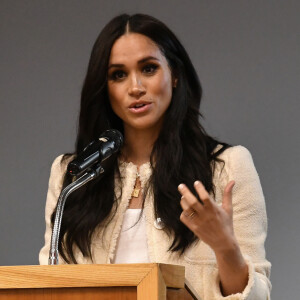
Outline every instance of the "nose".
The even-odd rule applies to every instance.
[[[145,94],[146,92],[145,86],[143,84],[141,78],[140,79],[137,75],[133,75],[130,81],[130,84],[128,92],[129,95],[136,98],[139,98]]]

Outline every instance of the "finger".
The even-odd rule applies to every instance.
[[[180,203],[183,210],[180,216],[180,220],[189,228],[190,228],[191,222],[196,216],[198,216],[197,212],[193,209],[191,209],[184,199],[184,196],[182,196]]]
[[[184,211],[181,213],[180,218],[181,222],[182,222],[186,225],[191,226],[192,222],[191,221],[197,216],[197,212],[193,210],[190,214],[186,214]]]
[[[187,217],[188,217],[193,214],[194,211],[195,213],[195,210],[189,206],[184,197],[183,195],[181,198],[180,204],[183,210],[183,214]]]
[[[203,184],[199,181],[195,181],[194,184],[194,186],[200,198],[203,203],[203,205],[208,206],[208,207],[213,205],[213,202],[211,201],[209,193],[208,193]]]
[[[224,190],[223,196],[222,207],[228,214],[232,214],[232,191],[235,184],[235,181],[230,181],[226,186]]]
[[[184,197],[183,195],[181,198],[180,204],[183,210],[185,211],[189,209],[189,206]]]
[[[203,208],[202,207],[202,206],[198,201],[197,199],[193,194],[187,187],[186,185],[182,184],[181,183],[178,187],[178,189],[182,196],[184,196],[184,200],[186,203],[190,208],[191,209],[193,209],[199,212],[201,212]]]

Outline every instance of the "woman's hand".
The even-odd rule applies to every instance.
[[[194,185],[199,197],[203,204],[202,205],[184,184],[180,184],[178,188],[182,196],[180,204],[183,210],[180,219],[196,236],[211,247],[215,251],[219,272],[221,293],[225,296],[237,293],[241,293],[246,287],[248,280],[248,267],[243,257],[234,234],[233,225],[232,192],[235,181],[230,181],[225,188],[223,196],[222,206],[217,205],[211,198],[201,182],[196,181]]]
[[[227,185],[224,191],[222,206],[217,205],[210,196],[201,182],[195,181],[194,186],[203,204],[201,204],[189,189],[183,184],[179,185],[178,189],[182,196],[180,204],[181,204],[183,211],[180,217],[180,219],[196,236],[207,244],[216,252],[230,249],[237,242],[234,235],[233,224],[232,199],[232,190],[235,183],[234,181],[230,181]]]

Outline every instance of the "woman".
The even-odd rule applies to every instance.
[[[270,264],[265,258],[264,244],[267,223],[264,199],[257,173],[248,150],[241,146],[231,147],[214,139],[207,134],[199,122],[199,109],[202,91],[196,72],[185,50],[173,33],[161,22],[149,16],[139,14],[130,16],[124,14],[115,18],[107,24],[98,37],[93,48],[82,92],[78,134],[75,153],[58,157],[52,165],[46,208],[46,223],[45,244],[40,253],[40,264],[47,264],[51,231],[56,201],[62,188],[73,180],[65,172],[67,163],[90,142],[98,137],[105,129],[116,128],[124,134],[124,144],[119,155],[115,157],[110,168],[104,178],[89,183],[72,194],[66,203],[61,232],[59,251],[62,263],[111,263],[156,262],[185,265],[186,277],[203,299],[252,299],[270,299]]]

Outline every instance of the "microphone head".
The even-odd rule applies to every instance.
[[[102,133],[98,139],[94,141],[87,145],[83,151],[72,161],[68,164],[67,172],[73,176],[77,176],[86,170],[98,163],[103,164],[105,161],[105,166],[108,166],[108,162],[111,155],[118,152],[123,144],[123,137],[121,133],[117,130],[113,129],[109,129]]]
[[[115,147],[116,151],[120,151],[119,150],[123,144],[123,136],[118,130],[114,129],[108,129],[101,134],[99,138],[99,141],[106,142],[109,140],[114,142],[115,143]]]

